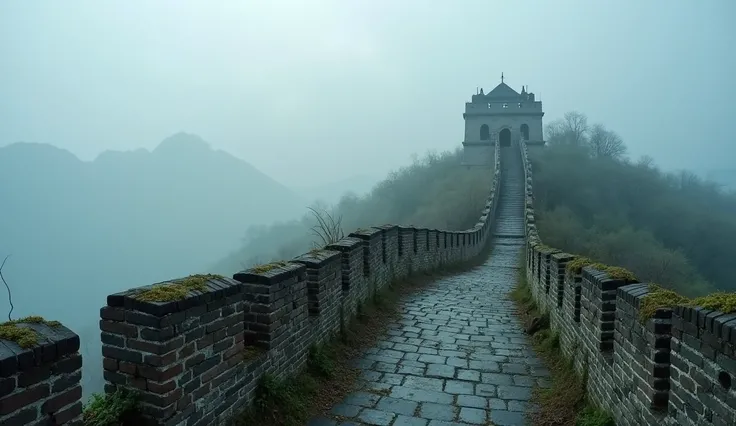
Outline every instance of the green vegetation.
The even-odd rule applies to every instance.
[[[179,281],[155,285],[132,296],[139,300],[153,302],[161,302],[179,300],[183,299],[192,291],[202,291],[206,290],[206,283],[213,279],[222,278],[222,275],[206,274],[197,274],[185,278]]]
[[[461,166],[461,150],[439,154],[430,153],[410,165],[390,174],[385,180],[377,184],[369,194],[359,197],[348,193],[334,206],[317,205],[312,207],[301,219],[269,226],[252,227],[247,230],[243,247],[213,267],[213,271],[229,274],[257,265],[277,260],[290,259],[305,253],[316,246],[321,246],[355,230],[383,224],[416,225],[423,227],[450,230],[463,230],[475,225],[488,197],[494,173],[491,168],[467,168]]]
[[[583,256],[578,256],[566,264],[566,270],[578,274],[582,273],[582,269],[589,266],[597,270],[607,273],[610,278],[633,282],[637,280],[636,276],[630,271],[624,268],[615,266],[606,265],[602,263],[597,263]]]
[[[702,307],[702,308],[720,311],[724,313],[731,313],[736,312],[736,293],[727,293],[719,292],[704,296],[690,299],[672,291],[655,284],[650,284],[648,294],[642,298],[640,309],[640,321],[643,322],[653,317],[657,309],[670,308],[677,306]]]
[[[639,318],[642,323],[653,317],[657,310],[663,308],[669,308],[680,305],[684,305],[688,303],[688,299],[685,297],[671,290],[666,289],[654,284],[649,284],[649,293],[642,298],[640,307]]]
[[[570,271],[577,274],[581,273],[583,268],[587,266],[591,265],[595,262],[585,257],[579,256],[567,263],[566,270]]]
[[[720,311],[724,313],[731,313],[736,312],[736,293],[730,293],[718,292],[712,294],[696,298],[692,300],[691,305],[709,309]]]
[[[532,402],[538,404],[541,409],[528,413],[530,424],[537,426],[616,426],[611,415],[595,407],[587,397],[586,385],[587,377],[579,377],[574,368],[574,360],[566,358],[560,349],[559,334],[550,330],[549,319],[546,315],[541,315],[534,300],[524,274],[524,268],[520,268],[517,284],[510,296],[515,302],[528,323],[533,318],[538,320],[539,328],[532,336],[533,345],[536,352],[544,362],[551,374],[551,385],[547,388],[535,388]]]
[[[133,424],[137,413],[138,395],[134,392],[122,389],[118,389],[114,393],[102,395],[93,394],[88,404],[84,406],[83,415],[83,421],[85,426],[106,426],[126,424]]]
[[[653,166],[650,158],[633,161],[625,158],[626,147],[616,134],[600,126],[589,126],[584,115],[570,112],[565,118],[551,123],[547,132],[549,146],[542,150],[529,150],[534,172],[534,201],[538,229],[545,244],[607,264],[626,268],[644,282],[657,282],[688,297],[702,296],[715,290],[736,291],[736,282],[732,278],[730,259],[736,239],[736,196],[722,192],[716,184],[701,179],[689,172],[665,173]]]
[[[0,323],[0,339],[15,342],[22,348],[26,349],[37,345],[40,337],[36,331],[28,327],[18,326],[22,324],[44,324],[51,327],[59,327],[61,324],[57,321],[48,321],[39,316],[30,316],[19,319]]]

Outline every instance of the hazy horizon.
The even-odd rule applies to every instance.
[[[570,110],[577,110],[621,134],[633,157],[650,154],[664,169],[685,168],[699,171],[729,167],[736,152],[726,131],[735,92],[736,59],[727,53],[736,41],[728,16],[736,16],[736,4],[725,0],[702,3],[563,1],[552,5],[534,1],[504,2],[468,1],[435,4],[429,9],[416,0],[397,2],[316,1],[184,2],[6,2],[0,5],[0,52],[5,64],[0,85],[0,113],[5,119],[0,131],[0,146],[22,141],[53,144],[89,161],[105,150],[153,149],[161,140],[180,131],[197,134],[212,145],[246,161],[285,185],[319,185],[357,175],[381,176],[428,150],[454,149],[463,140],[463,105],[479,87],[489,90],[499,84],[501,72],[516,91],[524,84],[543,101],[546,124]]]

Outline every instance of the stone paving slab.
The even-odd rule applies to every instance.
[[[532,408],[529,403],[533,386],[548,386],[548,372],[531,347],[531,343],[514,313],[514,305],[507,295],[516,282],[524,241],[518,231],[523,223],[522,179],[511,152],[506,151],[502,161],[510,167],[504,173],[496,234],[491,255],[483,265],[465,273],[440,279],[422,291],[403,300],[400,305],[401,316],[389,326],[385,336],[352,364],[362,372],[357,389],[322,417],[311,420],[307,426],[381,425],[386,426],[431,426],[484,425],[514,426],[525,424],[525,413]]]

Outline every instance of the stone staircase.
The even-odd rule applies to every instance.
[[[514,245],[523,244],[524,240],[524,176],[519,148],[515,142],[511,147],[501,147],[501,173],[500,196],[494,233],[494,239],[496,244],[510,243]]]

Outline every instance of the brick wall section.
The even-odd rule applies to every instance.
[[[55,327],[39,324],[20,324],[19,327],[28,327],[34,329],[39,337],[37,346],[24,349],[12,341],[0,340],[0,425],[52,425],[56,424],[73,425],[81,425],[82,406],[81,401],[81,375],[82,359],[79,353],[79,337],[68,329],[62,326]]]
[[[399,263],[396,273],[397,280],[406,277],[410,272],[414,270],[414,261],[416,257],[416,229],[412,227],[399,226],[398,231],[400,248]]]
[[[587,389],[594,402],[614,415],[617,424],[626,426],[651,425],[723,426],[736,424],[736,313],[728,315],[699,308],[659,309],[654,317],[642,323],[639,318],[641,300],[648,294],[649,284],[631,283],[613,279],[603,272],[587,267],[578,275],[562,266],[572,258],[561,252],[549,255],[550,249],[543,245],[536,228],[533,205],[532,165],[528,160],[526,147],[521,143],[522,157],[526,175],[526,277],[534,298],[550,315],[552,328],[559,333],[562,353],[573,359],[576,370],[588,376]],[[547,276],[549,272],[549,292],[547,292]]]
[[[140,392],[142,411],[148,416],[175,424],[186,421],[190,424],[206,425],[209,419],[204,415],[226,417],[239,408],[238,399],[238,383],[244,374],[240,367],[244,344],[245,312],[243,298],[243,285],[232,279],[216,279],[208,281],[206,292],[194,292],[183,300],[159,303],[141,302],[134,297],[141,288],[108,296],[107,306],[101,309],[101,329],[104,375],[107,393],[119,388],[134,389]],[[272,335],[264,327],[255,331],[251,330],[251,339],[261,344],[272,343],[266,339]],[[259,317],[261,325],[268,321]]]
[[[565,312],[562,308],[564,301],[564,296],[566,272],[566,265],[573,257],[566,253],[558,252],[551,255],[549,261],[549,280],[550,284],[547,296],[547,305],[553,307],[550,311],[550,321],[553,326],[559,326],[565,321],[571,320],[565,316]]]
[[[715,425],[722,426],[736,424],[736,342],[736,316],[703,309],[678,307],[673,311],[672,320],[671,361],[671,380],[669,406],[670,417],[667,424],[672,425]]]
[[[327,246],[327,249],[337,251],[341,253],[341,263],[342,285],[343,292],[342,299],[342,306],[346,315],[352,316],[356,314],[357,307],[361,302],[365,300],[368,292],[366,287],[363,273],[364,271],[364,257],[363,253],[364,247],[361,239],[352,237],[348,237],[338,242]]]
[[[670,350],[672,309],[664,309],[657,311],[654,319],[642,324],[638,318],[641,299],[649,292],[647,284],[633,284],[618,288],[617,296],[615,334],[615,345],[617,349],[614,354],[614,375],[620,378],[622,385],[622,390],[630,394],[627,405],[613,407],[614,410],[622,409],[621,416],[627,418],[632,417],[632,413],[640,412],[649,416],[648,422],[661,424],[663,413],[667,410],[670,372]]]
[[[293,261],[305,265],[306,271],[308,310],[313,342],[322,343],[340,330],[340,307],[342,299],[342,261],[340,252],[328,250],[324,250],[300,256]]]

